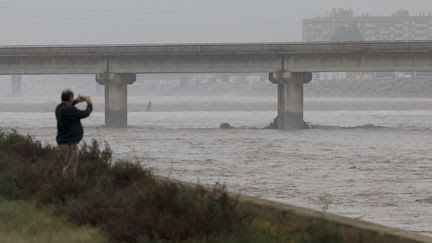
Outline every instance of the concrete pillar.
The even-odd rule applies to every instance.
[[[312,73],[286,72],[277,72],[269,74],[269,80],[273,83],[278,85],[278,107],[277,128],[287,130],[296,130],[304,128],[303,111],[303,84],[311,81],[312,77]]]
[[[17,97],[21,96],[21,86],[22,76],[20,75],[12,75],[11,77],[12,91],[11,96]]]
[[[98,83],[105,85],[105,125],[108,127],[127,127],[127,86],[135,82],[136,80],[136,74],[128,74],[106,73],[96,74],[96,79]]]

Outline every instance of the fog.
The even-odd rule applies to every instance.
[[[107,141],[113,149],[115,159],[135,159],[159,175],[181,180],[206,184],[223,183],[232,191],[320,210],[431,235],[432,216],[430,209],[432,198],[430,194],[432,146],[432,75],[410,72],[387,73],[315,73],[312,82],[304,86],[304,120],[310,129],[287,131],[261,129],[268,126],[278,114],[277,86],[268,81],[268,74],[182,74],[190,76],[159,74],[138,74],[136,83],[127,87],[127,110],[128,128],[106,128],[105,108],[104,87],[96,83],[94,75],[26,75],[12,85],[10,76],[0,76],[0,130],[16,129],[20,133],[31,135],[45,144],[55,145],[57,125],[53,110],[60,102],[60,92],[66,88],[72,88],[75,94],[92,96],[95,110],[88,119],[83,120],[85,131],[84,141]],[[352,9],[355,15],[389,15],[401,9],[407,9],[414,15],[432,12],[432,0],[265,0],[220,0],[216,1],[200,0],[68,0],[2,0],[0,4],[0,46],[15,45],[180,43],[255,42],[302,42],[302,19],[325,16],[334,8]],[[230,123],[233,129],[219,129],[221,123]]]
[[[189,0],[126,0],[122,1],[106,0],[95,0],[91,1],[77,0],[73,1],[45,0],[32,1],[26,0],[3,0],[0,5],[0,26],[2,33],[0,40],[0,44],[4,45],[27,44],[61,44],[114,43],[150,43],[203,42],[253,42],[276,41],[301,41],[301,22],[303,18],[322,16],[334,8],[350,8],[357,14],[369,13],[375,15],[388,15],[402,8],[410,10],[414,14],[429,12],[432,7],[432,2],[427,0],[382,0],[378,1],[338,0],[270,0],[264,1],[238,0],[234,1],[222,0],[217,1]]]

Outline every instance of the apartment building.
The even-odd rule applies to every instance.
[[[303,41],[308,42],[329,41],[333,40],[348,41],[354,41],[357,39],[350,39],[350,36],[355,36],[355,32],[359,32],[363,38],[363,40],[370,41],[409,40],[432,40],[432,14],[423,14],[414,16],[407,10],[400,10],[394,13],[390,16],[372,16],[367,14],[359,16],[355,16],[352,10],[334,9],[325,17],[312,18],[303,20]],[[338,38],[341,31],[346,32],[347,40]],[[338,37],[334,35],[339,34]]]

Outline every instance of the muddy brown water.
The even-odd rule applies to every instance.
[[[136,159],[159,174],[191,182],[198,182],[207,184],[224,183],[232,191],[321,210],[432,235],[432,111],[420,107],[415,110],[355,110],[305,111],[305,119],[312,124],[313,129],[298,131],[279,131],[258,129],[267,125],[276,114],[272,111],[247,112],[243,111],[195,112],[132,112],[129,116],[130,128],[112,129],[103,127],[103,113],[95,112],[92,117],[84,121],[86,128],[85,140],[95,139],[109,142],[117,158]],[[33,135],[47,143],[53,143],[55,136],[55,122],[53,113],[22,113],[0,112],[0,128],[16,128],[21,132]],[[237,129],[228,130],[218,129],[221,122],[228,122]],[[420,100],[406,100],[408,104]]]

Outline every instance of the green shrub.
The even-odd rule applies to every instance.
[[[192,188],[176,183],[158,180],[149,171],[142,168],[139,164],[122,161],[111,163],[111,150],[106,146],[103,150],[95,140],[90,144],[84,144],[80,150],[80,160],[77,180],[65,180],[61,175],[62,165],[57,156],[58,150],[49,146],[45,147],[30,137],[22,137],[15,132],[8,134],[1,134],[0,139],[0,161],[0,195],[9,199],[18,199],[33,200],[40,204],[56,206],[58,211],[66,214],[71,220],[79,225],[90,225],[99,227],[110,234],[111,238],[118,241],[133,242],[144,235],[151,239],[173,240],[177,241],[214,234],[228,233],[234,231],[241,220],[235,208],[236,201],[228,197],[224,187],[217,186],[212,190],[207,190],[199,186]]]
[[[318,222],[307,227],[305,231],[297,237],[297,241],[300,243],[345,243],[346,241],[342,238],[340,234],[336,233],[338,232],[337,228],[333,225],[323,221]]]

